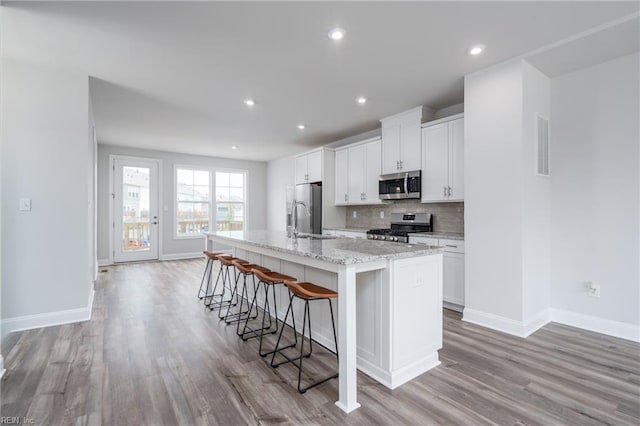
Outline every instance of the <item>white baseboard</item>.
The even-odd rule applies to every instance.
[[[540,328],[547,324],[550,320],[550,314],[548,308],[524,321],[518,321],[513,319],[500,316],[493,314],[466,308],[463,309],[463,321],[468,322],[520,337],[526,337],[530,335]]]
[[[551,308],[551,321],[595,332],[636,342],[640,342],[640,327],[637,325],[615,321],[569,311],[559,309]]]
[[[95,293],[93,288],[91,288],[88,300],[87,307],[60,311],[9,318],[2,320],[2,338],[12,332],[22,331],[40,328],[90,320],[91,318],[92,307]]]
[[[99,259],[97,260],[98,264],[98,266],[108,266],[113,264],[109,258],[104,258],[106,259]]]
[[[6,370],[4,368],[4,360],[2,355],[0,353],[0,378],[2,378]]]
[[[200,252],[185,253],[171,254],[166,254],[159,257],[159,260],[163,261],[178,260],[187,259],[200,258],[204,257],[204,255],[201,250]]]

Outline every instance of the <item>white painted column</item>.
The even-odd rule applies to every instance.
[[[344,411],[348,413],[361,406],[357,401],[357,369],[356,365],[357,359],[356,322],[356,274],[354,265],[340,266],[338,273],[338,340],[339,362],[339,398],[336,405]]]

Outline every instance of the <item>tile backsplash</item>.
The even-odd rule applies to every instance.
[[[433,213],[433,232],[464,233],[464,202],[438,203],[422,203],[418,200],[399,200],[388,204],[368,206],[351,206],[347,207],[346,218],[346,224],[347,228],[388,228],[390,225],[390,213]],[[380,218],[380,211],[384,211],[384,218]],[[357,217],[353,217],[354,210]]]

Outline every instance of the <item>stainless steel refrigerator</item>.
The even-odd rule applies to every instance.
[[[304,203],[307,208],[301,205],[296,205],[295,212],[289,212],[293,214],[297,213],[297,225],[298,232],[305,233],[318,234],[322,234],[322,184],[319,182],[307,184],[298,184],[295,188],[295,201]]]

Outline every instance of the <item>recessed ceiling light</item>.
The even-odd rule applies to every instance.
[[[240,147],[234,145],[234,146],[231,147],[232,150],[236,150]]]
[[[357,102],[360,104],[364,104],[368,101],[367,100],[366,98],[361,96],[357,98]]]
[[[469,50],[469,54],[473,55],[477,55],[483,52],[484,48],[484,46],[474,46]]]
[[[340,28],[335,28],[330,31],[329,30],[328,36],[333,40],[341,40],[344,36],[346,31]]]
[[[304,130],[305,129],[305,125],[304,124],[300,124],[296,127],[300,130]]]
[[[249,106],[253,106],[255,105],[255,101],[252,99],[248,99],[244,100],[245,105]]]

